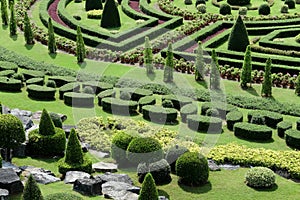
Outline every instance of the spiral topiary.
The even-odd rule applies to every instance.
[[[275,174],[271,169],[264,167],[254,167],[250,169],[249,169],[246,174],[245,177],[245,183],[249,186],[255,188],[268,188],[272,187],[275,183]]]

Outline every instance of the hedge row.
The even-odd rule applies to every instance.
[[[82,85],[84,89],[87,85],[88,86],[92,87],[95,93],[95,94],[99,94],[99,93],[109,89],[112,89],[113,87],[113,85],[109,83],[102,82],[92,81],[87,81],[89,82],[84,82]]]
[[[250,123],[253,116],[258,115],[263,116],[265,119],[265,124],[270,127],[272,128],[276,128],[278,123],[282,121],[283,121],[283,116],[280,114],[273,112],[262,110],[255,110],[253,111],[249,111],[247,116],[248,118],[248,122]]]
[[[198,113],[198,106],[194,104],[188,104],[184,106],[180,109],[180,113],[182,122],[186,123],[187,121],[187,116],[189,115],[193,115]]]
[[[83,93],[69,92],[65,92],[63,96],[64,102],[66,105],[74,107],[86,107],[91,108],[89,107],[94,107],[94,95],[90,94]]]
[[[206,115],[207,110],[211,109],[215,109],[219,112],[219,116],[224,119],[225,119],[226,115],[230,112],[232,111],[236,111],[238,110],[237,107],[234,106],[229,104],[226,104],[226,102],[222,103],[221,102],[215,105],[210,102],[206,102],[202,104],[201,109],[201,115]]]
[[[138,105],[138,103],[134,101],[130,101],[107,97],[108,98],[103,98],[101,102],[103,111],[105,111],[113,114],[130,115],[136,114]]]
[[[287,145],[298,150],[300,150],[300,131],[292,129],[288,129],[285,133],[285,137],[286,143]]]
[[[27,80],[26,79],[26,84],[27,86],[33,84],[43,86],[44,84],[44,78],[31,78]]]
[[[136,20],[142,19],[143,20],[148,20],[153,18],[149,16],[142,13],[138,12],[130,7],[129,4],[130,3],[129,0],[122,0],[121,5],[122,11],[128,16]],[[158,19],[157,22],[158,24]]]
[[[139,112],[143,113],[142,112],[142,110],[143,106],[150,105],[155,105],[156,103],[156,98],[153,96],[147,96],[140,98],[140,100],[138,102],[139,108]]]
[[[222,129],[222,120],[219,118],[207,116],[195,115],[191,115],[187,116],[187,123],[189,128],[196,131],[210,133],[221,133]]]
[[[4,91],[17,92],[21,91],[22,86],[22,82],[19,80],[14,79],[5,77],[0,77],[0,90]]]
[[[239,111],[233,111],[229,112],[226,116],[226,118],[227,128],[231,131],[233,131],[234,125],[235,123],[239,122],[243,122],[243,113]]]
[[[110,90],[106,90],[102,92],[101,92],[97,95],[98,103],[99,106],[102,106],[102,99],[104,98],[111,97],[115,97],[116,93],[116,91],[112,89],[108,89]]]
[[[41,71],[33,70],[24,70],[26,69],[22,70],[22,73],[26,81],[27,80],[33,78],[43,78],[45,77],[45,73]]]
[[[54,88],[38,85],[32,84],[27,86],[28,97],[39,100],[53,100],[55,99],[55,95],[56,89]]]
[[[63,100],[64,94],[64,93],[69,92],[79,92],[80,88],[80,84],[76,82],[77,83],[68,83],[64,85],[59,88],[59,99]]]
[[[50,76],[49,75],[48,80],[52,80],[55,81],[57,87],[60,87],[68,83],[71,83],[76,81],[76,78],[71,76]]]
[[[272,137],[272,129],[264,125],[250,124],[252,123],[243,122],[239,122],[234,124],[234,135],[240,138],[252,140],[261,140],[265,141],[266,140],[270,140]]]
[[[123,92],[128,92],[130,94],[131,98],[131,100],[135,101],[139,101],[141,97],[149,96],[153,95],[153,92],[149,90],[138,88],[121,88],[120,90],[121,94]]]
[[[143,106],[142,110],[143,116],[143,118],[152,122],[165,124],[168,123],[175,123],[177,119],[177,110],[173,108],[163,108],[162,106],[152,105],[145,105],[147,106]]]
[[[173,104],[175,109],[179,110],[182,108],[180,107],[186,106],[184,105],[191,104],[193,100],[194,99],[187,97],[183,96],[171,95],[165,95],[163,96],[162,97],[162,101],[167,100],[173,101],[172,102]]]
[[[174,16],[167,14],[157,9],[156,9],[152,6],[150,6],[147,0],[140,0],[139,3],[140,3],[139,6],[142,12],[150,16],[155,17],[161,20],[166,21],[170,20],[170,19],[174,18]]]
[[[281,122],[277,124],[277,130],[278,136],[284,138],[285,134],[286,131],[292,128],[292,123],[290,122],[285,121],[281,121]]]
[[[5,71],[0,71],[0,76],[8,77],[12,77],[15,73],[15,71],[13,70],[3,70]]]
[[[0,61],[0,71],[5,70],[13,70],[16,74],[18,70],[18,65],[15,64],[15,63],[4,61]]]

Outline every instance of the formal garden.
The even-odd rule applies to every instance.
[[[114,199],[118,200],[245,199],[297,199],[300,176],[300,67],[300,0],[116,0],[1,0],[0,53],[0,144],[2,164],[0,168],[0,199],[26,200],[43,199]]]

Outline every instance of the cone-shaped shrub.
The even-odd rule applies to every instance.
[[[295,82],[295,86],[296,84],[295,89],[295,94],[299,96],[300,96],[300,76],[299,74]]]
[[[232,28],[229,38],[228,45],[228,50],[243,52],[245,52],[246,49],[249,44],[248,34],[245,26],[240,15],[239,15],[233,27]]]
[[[86,0],[85,5],[85,9],[86,11],[93,10],[101,10],[103,9],[102,0]]]
[[[252,70],[251,49],[250,45],[248,45],[247,48],[244,58],[244,61],[242,69],[241,80],[241,87],[243,88],[247,88],[247,84],[249,83],[251,87],[251,80],[252,82],[251,74]]]
[[[83,162],[83,151],[82,151],[80,143],[77,135],[74,129],[71,129],[70,135],[68,139],[67,145],[66,152],[65,162],[69,164],[75,163],[79,163],[82,164]]]
[[[26,43],[27,44],[29,45],[34,44],[34,40],[32,39],[34,39],[31,25],[30,20],[26,11],[25,10],[24,16],[25,14],[24,19],[24,35]]]
[[[46,109],[43,109],[40,121],[39,128],[39,134],[46,136],[47,135],[54,135],[55,133],[55,127],[51,118],[49,114]]]
[[[143,181],[139,196],[138,200],[157,200],[158,198],[158,192],[153,178],[151,174],[152,173],[148,173],[145,177],[144,181]]]
[[[203,76],[204,78],[204,61],[202,45],[201,41],[199,41],[198,44],[197,54],[195,64],[195,80],[198,81],[202,81],[204,80]]]
[[[145,37],[145,42],[144,57],[144,61],[146,68],[147,74],[152,74],[154,73],[153,64],[153,58],[152,49],[150,45],[149,38],[150,37]]]
[[[105,3],[102,15],[100,26],[104,28],[114,28],[119,27],[121,26],[120,17],[118,9],[114,0],[106,0],[106,3]]]
[[[10,20],[9,24],[10,36],[14,36],[17,35],[17,29],[16,20],[15,16],[14,3],[11,3],[10,6],[10,11],[11,13]]]
[[[86,54],[84,41],[82,36],[81,29],[78,25],[77,27],[77,33],[76,46],[76,50],[77,62],[80,63],[84,61]]]
[[[51,18],[49,18],[48,21],[48,49],[49,53],[56,53],[57,48],[56,45],[55,38],[54,29],[53,27]]]
[[[30,175],[25,185],[24,191],[23,193],[22,200],[43,200],[43,197],[41,192],[35,180],[32,175]]]
[[[166,61],[164,69],[164,82],[173,82],[173,75],[174,63],[173,56],[172,45],[173,44],[169,43],[168,48],[166,54],[167,54]]]
[[[7,4],[7,0],[1,0],[1,12],[2,24],[6,26],[7,26],[9,21],[8,17]]]
[[[261,95],[264,97],[271,97],[272,95],[272,86],[271,71],[271,67],[272,63],[271,58],[268,58],[266,62],[264,77],[264,79],[262,85]]]
[[[213,90],[220,90],[220,79],[219,66],[218,62],[217,55],[214,49],[212,51],[212,57],[210,73],[210,89]]]

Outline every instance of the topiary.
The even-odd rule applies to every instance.
[[[184,0],[184,4],[187,5],[192,5],[193,4],[192,0]]]
[[[130,93],[125,91],[121,91],[120,94],[120,99],[125,100],[130,100],[131,98],[131,97]]]
[[[240,7],[239,10],[239,15],[247,15],[247,12],[248,8],[246,7]]]
[[[217,109],[216,109],[210,108],[212,109],[208,109],[206,112],[206,116],[219,117],[219,113]]]
[[[94,89],[90,86],[85,86],[83,90],[83,93],[90,94],[95,94],[95,93]]]
[[[271,11],[270,8],[269,4],[265,3],[261,5],[260,5],[258,9],[259,16],[260,15],[269,15]]]
[[[152,173],[148,173],[145,177],[144,181],[143,181],[142,185],[138,199],[139,200],[157,200],[158,198],[158,191],[157,191],[155,183],[153,178],[151,174]]]
[[[26,180],[24,191],[22,196],[22,200],[43,200],[43,197],[41,191],[38,186],[35,180],[31,174],[30,174],[27,181]]]
[[[285,134],[285,130],[286,131],[292,128],[292,123],[287,121],[281,121],[283,122],[279,122],[277,125],[277,132],[279,137],[284,138]]]
[[[243,120],[243,113],[242,113],[239,111],[233,111],[229,112],[226,116],[227,128],[231,131],[233,131],[234,124],[238,122],[242,122]]]
[[[290,129],[285,132],[285,140],[287,145],[292,148],[295,149],[299,150],[300,148],[300,131],[298,130]]]
[[[205,4],[204,5],[206,4],[206,0],[196,0],[195,4],[195,8],[196,7],[201,4]]]
[[[46,200],[83,200],[83,198],[79,196],[69,193],[56,193],[48,195],[43,199]]]
[[[120,27],[121,25],[119,12],[117,8],[116,4],[114,0],[106,0],[106,3],[105,3],[102,16],[100,26],[104,28],[113,28]]]
[[[255,188],[268,188],[272,187],[275,183],[275,178],[276,180],[275,174],[271,169],[264,167],[254,167],[250,169],[249,169],[246,174],[245,177],[245,183],[249,186]]]
[[[95,10],[101,10],[103,9],[102,0],[86,0],[85,5],[85,9],[86,11]]]
[[[176,145],[168,149],[167,153],[166,154],[165,158],[170,165],[172,173],[173,172],[175,172],[175,165],[178,158],[183,154],[187,152],[189,152],[189,150],[185,147]]]
[[[49,114],[52,121],[55,127],[62,128],[62,120],[60,116],[56,113],[51,112],[50,114]]]
[[[231,8],[229,4],[225,3],[221,4],[220,8],[219,13],[223,15],[230,15],[231,13]]]
[[[289,8],[288,5],[284,4],[285,5],[282,5],[280,12],[283,13],[288,13]]]
[[[17,74],[13,74],[12,78],[18,80],[22,81],[23,83],[25,80],[24,75],[20,73],[15,73]]]
[[[233,5],[240,6],[244,6],[250,4],[250,0],[227,0],[228,4]]]
[[[248,34],[246,28],[242,19],[240,15],[239,15],[233,27],[232,27],[228,42],[228,50],[243,52],[245,52],[247,47],[250,43],[249,44]]]
[[[198,153],[194,152],[187,152],[180,156],[176,162],[176,173],[178,177],[179,175],[179,182],[186,185],[193,186],[201,185],[207,183],[209,175],[209,171],[207,159],[202,155]]]
[[[197,4],[197,9],[201,14],[205,14],[206,12],[206,5],[204,4],[199,4],[198,6]]]
[[[163,100],[162,105],[163,107],[168,108],[174,108],[174,106],[171,100]]]
[[[56,134],[55,133],[55,127],[52,120],[51,119],[50,115],[49,114],[46,109],[43,109],[39,125],[39,134],[44,136],[48,136]]]
[[[265,125],[265,117],[263,115],[257,114],[255,115],[253,115],[251,119],[250,123],[255,124],[261,125]]]
[[[288,5],[289,10],[290,9],[294,9],[295,7],[295,1],[293,0],[285,0],[284,4]]]
[[[48,80],[46,84],[47,87],[56,88],[56,84],[54,80]]]

